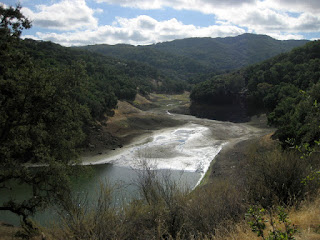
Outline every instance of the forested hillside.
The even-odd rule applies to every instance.
[[[16,182],[26,187],[30,193],[23,201],[17,201],[8,196],[5,202],[0,203],[0,211],[10,211],[19,215],[25,224],[32,227],[28,217],[52,201],[57,202],[69,192],[69,180],[68,175],[77,171],[76,167],[71,167],[70,163],[78,162],[80,150],[92,128],[97,128],[97,122],[110,116],[117,105],[117,100],[133,100],[138,92],[145,94],[151,91],[180,91],[184,88],[164,76],[159,74],[157,70],[144,64],[119,60],[81,50],[68,48],[49,42],[34,41],[29,39],[23,40],[19,37],[23,29],[31,28],[31,22],[20,12],[21,6],[6,8],[0,4],[0,53],[1,57],[0,66],[0,190],[12,188],[11,184]],[[47,167],[35,170],[26,166],[32,164],[39,164]]]
[[[191,100],[195,103],[205,103],[211,105],[225,105],[246,106],[241,110],[256,112],[268,112],[268,119],[270,124],[278,128],[277,135],[284,144],[298,144],[305,143],[314,144],[314,141],[320,139],[319,118],[320,82],[320,41],[309,42],[304,47],[296,48],[289,53],[279,55],[262,63],[245,68],[233,73],[208,78],[208,80],[195,86],[191,94]]]
[[[143,94],[153,91],[156,92],[179,92],[183,91],[184,86],[180,86],[179,81],[173,81],[166,75],[161,73],[155,68],[145,64],[133,61],[121,60],[111,57],[104,56],[100,54],[92,53],[83,50],[64,47],[50,42],[35,41],[30,39],[21,41],[20,48],[27,53],[43,67],[57,66],[64,66],[76,61],[83,63],[88,76],[92,78],[94,82],[98,81],[102,84],[107,84],[112,86],[112,90],[119,99],[133,99],[138,89]]]
[[[147,64],[160,70],[174,80],[186,80],[191,76],[196,75],[202,73],[207,73],[214,70],[210,64],[206,63],[202,63],[196,60],[186,56],[181,56],[173,54],[168,51],[162,51],[152,47],[149,48],[140,46],[136,47],[136,46],[122,44],[114,45],[108,45],[104,44],[102,45],[96,45],[81,47],[83,49],[89,50],[90,52],[99,53],[104,54],[102,55],[118,58],[123,60],[127,60],[139,62]]]
[[[217,38],[193,38],[180,40],[176,40],[171,42],[159,43],[151,47],[159,50],[176,54],[182,56],[188,57],[210,66],[219,71],[236,69],[242,67],[265,60],[281,53],[290,51],[292,48],[303,45],[309,41],[305,40],[289,40],[283,41],[277,40],[265,35],[250,34],[246,33],[235,37]]]
[[[92,52],[102,53],[102,54],[128,60],[132,60],[145,63],[169,73],[173,79],[181,79],[186,80],[197,75],[212,72],[216,74],[221,73],[225,71],[232,70],[265,60],[278,54],[289,51],[293,48],[305,44],[307,40],[295,41],[297,40],[282,41],[276,40],[268,36],[251,34],[244,34],[236,37],[218,38],[194,38],[177,40],[146,46],[134,46],[121,44],[117,45],[94,45],[82,47]]]

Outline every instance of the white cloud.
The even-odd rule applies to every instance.
[[[305,39],[303,35],[297,34],[290,34],[274,33],[265,33],[265,34],[270,36],[276,39],[281,40],[301,40]]]
[[[320,10],[320,1],[318,0],[265,0],[265,4],[274,8],[283,10],[284,11],[297,12],[295,13],[304,12],[309,12],[317,14],[319,14]]]
[[[320,0],[306,0],[302,1],[294,0],[191,0],[93,0],[101,3],[103,2],[132,8],[147,9],[159,9],[170,8],[181,11],[190,10],[212,15],[215,20],[215,25],[204,27],[198,27],[191,24],[187,25],[174,18],[163,21],[159,21],[149,16],[144,15],[129,19],[124,17],[116,17],[112,25],[99,26],[98,20],[94,15],[102,17],[103,9],[92,9],[88,7],[85,0],[61,0],[49,6],[41,5],[37,6],[37,12],[24,7],[22,12],[33,20],[33,26],[63,31],[62,33],[42,32],[36,34],[35,38],[57,42],[67,46],[103,43],[113,44],[124,43],[139,45],[190,37],[218,37],[233,36],[248,32],[260,34],[266,34],[281,40],[288,39],[303,39],[303,33],[320,33]],[[179,15],[184,14],[180,11]]]
[[[227,7],[234,6],[236,7],[246,3],[253,3],[257,1],[255,0],[199,0],[94,0],[99,3],[105,2],[106,3],[119,5],[125,7],[137,8],[142,9],[160,9],[165,7],[169,7],[180,10],[182,9],[195,10],[203,12],[206,12],[211,9],[218,7]]]
[[[214,15],[218,22],[226,22],[230,25],[235,25],[240,27],[249,29],[249,32],[262,33],[262,34],[271,33],[275,36],[280,32],[283,32],[282,36],[288,36],[293,33],[306,32],[320,32],[320,0],[306,0],[302,1],[294,0],[226,0],[167,0],[95,0],[98,2],[105,2],[111,4],[116,4],[124,7],[128,7],[144,9],[156,9],[168,7],[179,10],[186,9]]]
[[[45,5],[37,5],[37,11],[33,11],[27,8],[23,8],[22,11],[26,16],[32,20],[34,26],[51,29],[62,30],[72,30],[81,29],[96,28],[98,25],[98,21],[93,15],[96,11],[101,13],[101,9],[93,10],[87,6],[85,0],[64,0],[49,6]]]
[[[103,13],[103,9],[99,8],[98,8],[94,10],[95,12],[100,14]]]
[[[143,45],[166,41],[191,37],[218,37],[235,36],[244,33],[245,31],[238,27],[230,25],[217,25],[206,27],[199,27],[192,25],[186,25],[174,18],[166,21],[158,21],[148,16],[143,15],[132,19],[122,18],[118,17],[112,26],[108,25],[98,27],[98,28],[89,30],[63,33],[60,34],[56,33],[44,33],[38,32],[35,37],[45,40],[59,43],[66,46],[77,45],[99,44],[102,43],[114,44],[121,43],[127,43],[135,45]]]

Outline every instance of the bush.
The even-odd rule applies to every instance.
[[[52,229],[51,234],[54,239],[62,239],[60,240],[71,239],[83,240],[90,239],[94,240],[97,239],[125,239],[124,235],[126,232],[124,231],[120,216],[112,203],[112,187],[105,185],[101,185],[98,194],[98,200],[94,202],[89,202],[86,196],[66,197],[63,204],[62,209],[60,212],[60,218],[59,225]]]
[[[311,184],[307,185],[301,182],[310,174],[313,163],[313,159],[302,159],[297,151],[290,150],[284,151],[279,148],[269,151],[259,151],[256,147],[250,150],[252,151],[247,160],[245,168],[245,183],[250,201],[255,204],[259,204],[264,208],[269,208],[275,205],[293,205],[302,201],[309,192],[314,192],[316,191],[309,191],[317,186]]]
[[[222,226],[224,228],[231,227],[230,222],[235,222],[242,218],[246,210],[246,206],[243,200],[244,196],[244,192],[239,190],[235,185],[225,180],[196,189],[189,201],[187,213],[188,215],[188,228],[190,233],[197,237],[201,237],[201,234],[208,235],[214,234],[216,229]]]

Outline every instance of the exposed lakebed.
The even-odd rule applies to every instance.
[[[120,190],[115,197],[115,203],[119,204],[123,201],[128,201],[138,195],[135,182],[145,167],[157,170],[161,173],[169,174],[171,178],[179,182],[181,186],[191,189],[195,187],[201,180],[219,152],[223,148],[230,144],[242,141],[256,136],[260,136],[270,131],[253,124],[266,120],[262,118],[250,123],[239,123],[223,122],[207,119],[201,119],[188,115],[176,114],[171,112],[173,106],[179,105],[176,100],[170,99],[159,107],[155,107],[147,111],[147,118],[145,111],[134,114],[135,119],[139,119],[139,115],[143,115],[144,121],[148,118],[156,118],[157,116],[178,122],[175,126],[168,127],[164,126],[153,129],[150,125],[148,130],[138,130],[138,134],[120,148],[101,152],[93,152],[83,157],[82,162],[86,165],[92,165],[93,174],[82,179],[75,180],[73,186],[73,190],[75,194],[82,194],[88,196],[89,200],[95,201],[100,184],[107,182],[121,186]],[[49,209],[47,212],[37,215],[35,219],[43,223],[50,221],[55,213],[53,209]],[[0,220],[16,224],[18,223],[18,219],[14,215],[8,214],[1,216]],[[11,193],[13,198],[23,199],[24,193],[24,188],[17,188],[17,191]]]

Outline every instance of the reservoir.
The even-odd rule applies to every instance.
[[[147,166],[148,169],[155,170],[160,175],[164,175],[168,176],[182,187],[191,190],[197,186],[200,182],[209,168],[210,164],[214,163],[215,156],[227,145],[254,137],[263,135],[266,131],[250,123],[239,123],[223,122],[206,119],[200,119],[189,115],[175,114],[170,113],[167,109],[162,109],[153,114],[163,114],[170,118],[180,121],[182,124],[172,127],[165,127],[160,129],[147,131],[137,136],[122,147],[117,149],[90,156],[86,156],[82,158],[82,164],[91,166],[92,170],[90,174],[84,177],[74,180],[72,184],[73,188],[73,194],[80,196],[87,196],[89,201],[95,201],[100,184],[107,183],[113,186],[117,189],[114,195],[114,204],[119,205],[139,196],[137,188],[137,180]],[[22,186],[16,186],[14,191],[5,192],[1,189],[0,196],[0,203],[7,199],[8,193],[13,198],[22,200],[26,189]],[[55,208],[51,207],[45,212],[40,213],[35,216],[35,220],[43,224],[48,224],[55,218],[56,212]],[[18,217],[8,212],[1,212],[0,221],[18,225],[19,221]]]

